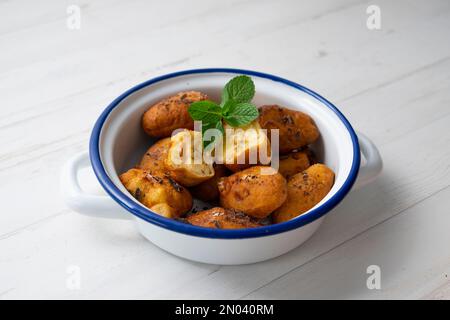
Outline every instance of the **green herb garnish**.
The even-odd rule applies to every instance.
[[[202,135],[207,130],[211,128],[219,129],[223,133],[222,119],[232,127],[241,127],[248,124],[258,117],[259,113],[255,105],[252,104],[251,101],[255,93],[255,86],[251,78],[245,75],[241,75],[235,77],[228,82],[223,89],[220,104],[207,100],[195,102],[190,105],[188,111],[193,120],[202,121]],[[205,148],[214,141],[203,141]]]

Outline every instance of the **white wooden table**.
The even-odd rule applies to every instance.
[[[25,298],[176,298],[272,299],[279,298],[450,298],[450,2],[446,0],[427,1],[381,0],[268,1],[246,0],[222,1],[174,1],[114,0],[32,1],[17,0],[0,2],[0,283],[0,299]],[[329,215],[320,230],[306,243],[292,252],[267,262],[244,266],[222,266],[198,264],[169,255],[142,238],[130,222],[90,219],[68,210],[59,196],[59,177],[61,165],[73,154],[86,149],[90,131],[96,118],[109,102],[130,86],[155,76],[182,69],[217,66],[253,69],[278,75],[303,84],[322,94],[337,105],[357,129],[371,137],[380,149],[385,164],[383,173],[375,183],[351,195]],[[381,8],[381,30],[370,30],[367,26],[367,7],[373,3]],[[369,290],[366,284],[367,268],[372,265],[380,266],[382,288]],[[80,29],[76,29],[76,8],[80,9]],[[88,171],[83,180],[94,180]],[[73,284],[75,274],[80,281]]]

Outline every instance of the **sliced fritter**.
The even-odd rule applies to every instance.
[[[213,177],[215,174],[213,164],[205,163],[202,152],[202,136],[200,132],[184,130],[171,137],[171,143],[165,164],[165,168],[169,171],[170,176],[174,178],[178,182],[183,185],[188,187],[197,185]]]
[[[256,120],[243,127],[236,128],[232,127],[226,123],[224,123],[225,136],[223,143],[224,149],[223,157],[225,166],[232,171],[236,172],[252,166],[258,164],[268,165],[270,163],[271,149],[270,142],[265,132],[261,128],[257,120]]]
[[[179,217],[190,210],[192,206],[192,198],[188,190],[169,177],[162,174],[149,173],[141,169],[131,169],[119,176],[120,180],[125,187],[131,194],[135,198],[146,207],[162,216],[169,218],[175,218]]]

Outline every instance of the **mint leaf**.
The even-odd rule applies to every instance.
[[[223,116],[226,122],[230,125],[234,127],[240,127],[250,123],[260,115],[257,109],[253,104],[249,103],[238,103],[236,104],[232,104],[227,111],[227,114]]]
[[[255,86],[251,78],[245,75],[241,75],[233,78],[226,84],[223,90],[222,95],[222,101],[221,106],[224,106],[228,100],[233,100],[237,103],[242,103],[251,101],[255,93]]]
[[[215,123],[221,120],[222,116],[222,111],[221,107],[212,101],[204,100],[205,101],[200,101],[192,103],[189,108],[188,112],[193,120],[201,121],[204,123]]]
[[[222,109],[222,116],[226,117],[225,116],[229,115],[230,109],[234,107],[237,103],[233,100],[228,100],[223,104]]]

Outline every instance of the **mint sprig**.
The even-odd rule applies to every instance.
[[[192,119],[198,121],[202,121],[202,135],[207,130],[211,128],[219,129],[223,133],[222,119],[232,127],[241,127],[247,125],[258,117],[259,113],[255,105],[252,104],[251,101],[255,93],[255,86],[251,78],[245,75],[241,75],[235,77],[228,82],[223,89],[220,104],[207,100],[195,102],[190,105],[188,111]],[[205,148],[214,141],[203,141]]]
[[[188,110],[189,114],[195,120],[201,121],[205,123],[214,123],[220,121],[222,117],[222,108],[214,102],[207,100],[199,101],[191,104]]]

